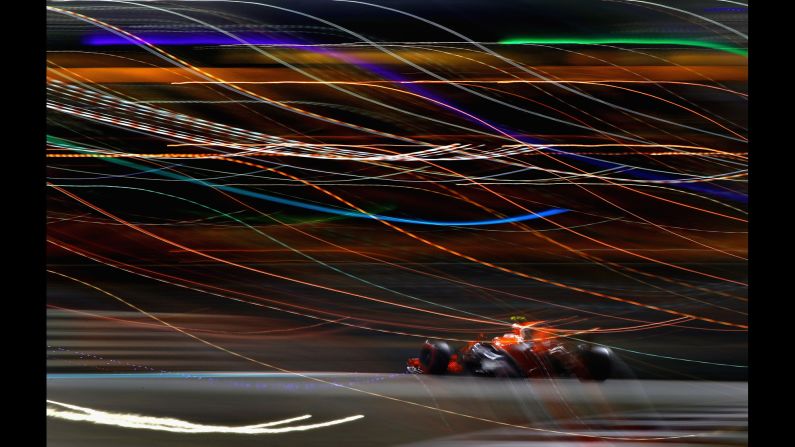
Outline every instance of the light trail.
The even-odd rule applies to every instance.
[[[298,365],[309,355],[324,370],[390,368],[385,352],[356,365],[336,358],[334,349],[352,345],[373,353],[373,339],[406,346],[426,338],[461,343],[494,335],[516,317],[545,321],[549,337],[610,347],[625,354],[635,374],[743,378],[747,319],[748,126],[747,49],[741,38],[746,16],[697,7],[693,16],[649,1],[594,3],[601,13],[592,16],[566,8],[554,17],[596,36],[590,42],[500,43],[494,37],[523,36],[533,12],[517,6],[458,5],[453,15],[370,1],[328,2],[332,9],[235,0],[169,2],[145,1],[49,2],[47,58],[48,268],[86,276],[79,281],[102,296],[53,276],[48,283],[48,336],[58,351],[48,351],[48,368],[69,367],[82,374],[106,370],[210,370],[216,362],[240,363],[217,355],[216,349],[262,367]],[[267,344],[289,339],[307,348],[272,365],[243,354],[260,339]],[[163,322],[122,310],[102,298],[124,290]],[[547,415],[554,420],[578,420],[567,394],[559,392]],[[476,10],[494,18],[504,9],[513,12],[493,30],[460,21]],[[390,401],[406,410],[427,408],[429,417],[446,418],[446,403]],[[463,422],[505,422],[536,429],[537,425],[464,409]],[[81,37],[106,36],[123,45],[87,48]],[[639,25],[631,30],[606,16],[612,11]],[[349,17],[383,17],[388,29]],[[153,351],[145,343],[150,339],[177,340]],[[167,331],[181,332],[211,349],[196,347]],[[557,217],[539,215],[542,210],[572,210]],[[544,29],[537,37],[573,36]],[[699,18],[706,11],[726,29]],[[269,200],[273,197],[319,208],[315,209]],[[674,28],[697,34],[658,34]],[[109,360],[123,353],[136,363]],[[325,338],[315,345],[306,330]],[[54,411],[81,412],[48,403]],[[205,46],[195,39],[221,38]],[[543,427],[575,432],[573,426]],[[535,215],[534,222],[510,219]],[[88,338],[72,338],[75,328]]]
[[[193,249],[155,234],[138,226],[132,224],[106,211],[70,192],[58,186],[48,183],[49,186],[70,197],[80,203],[135,230],[162,242],[221,263],[273,277],[322,289],[369,300],[446,317],[489,324],[496,324],[492,322],[448,314],[415,307],[363,295],[292,278],[287,277],[236,263]],[[711,323],[747,329],[747,325],[738,324],[690,314],[643,303],[561,283],[531,275],[481,260],[427,240],[415,234],[396,226],[390,222],[378,220],[398,231],[422,242],[468,260],[529,279],[607,299],[672,314],[681,317],[686,317]],[[360,209],[346,201],[344,202],[355,209]]]
[[[655,38],[634,38],[616,37],[594,38],[549,38],[518,37],[514,38],[510,38],[499,41],[500,44],[511,45],[592,45],[600,46],[603,45],[643,45],[666,46],[679,46],[703,48],[726,52],[732,54],[748,57],[748,50],[721,43],[706,41],[687,39]]]
[[[305,431],[333,426],[355,421],[364,418],[364,415],[356,415],[314,424],[300,425],[272,428],[279,425],[284,425],[312,418],[311,414],[275,421],[251,425],[238,426],[209,425],[193,423],[177,419],[103,411],[47,399],[47,417],[78,422],[88,422],[96,424],[113,426],[125,428],[152,430],[179,433],[201,434],[218,433],[228,433],[254,435],[267,434],[276,434]]]

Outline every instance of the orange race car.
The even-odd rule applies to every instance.
[[[610,348],[586,343],[573,344],[556,335],[553,329],[538,329],[534,322],[512,324],[512,332],[499,337],[495,337],[490,341],[471,342],[455,352],[446,342],[427,340],[421,350],[419,358],[410,358],[407,363],[407,372],[417,374],[467,374],[498,377],[576,377],[582,380],[604,381],[611,375],[615,355]]]

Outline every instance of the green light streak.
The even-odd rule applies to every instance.
[[[623,44],[628,45],[672,45],[692,47],[706,48],[742,56],[748,57],[748,50],[724,44],[712,42],[683,39],[649,38],[625,38],[617,37],[615,38],[513,38],[500,40],[499,44],[514,45],[526,44],[547,45],[619,45]]]

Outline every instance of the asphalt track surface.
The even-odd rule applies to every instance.
[[[49,374],[47,382],[47,399],[103,412],[178,419],[192,423],[219,426],[245,426],[311,414],[311,419],[284,425],[310,424],[360,415],[364,418],[307,431],[269,434],[205,433],[183,433],[47,418],[47,441],[50,446],[376,446],[570,446],[593,445],[635,446],[736,446],[748,444],[748,382],[625,380],[611,379],[603,383],[582,383],[573,379],[537,380],[418,376],[405,374],[309,373],[303,376],[279,373],[188,373],[160,374]]]

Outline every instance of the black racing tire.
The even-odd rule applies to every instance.
[[[614,354],[611,349],[601,346],[589,346],[583,347],[579,350],[578,358],[581,367],[578,375],[581,381],[593,381],[602,382],[609,378],[612,372],[612,367]]]
[[[453,352],[449,345],[445,342],[441,341],[426,341],[421,350],[419,360],[425,373],[438,375],[446,372]]]

